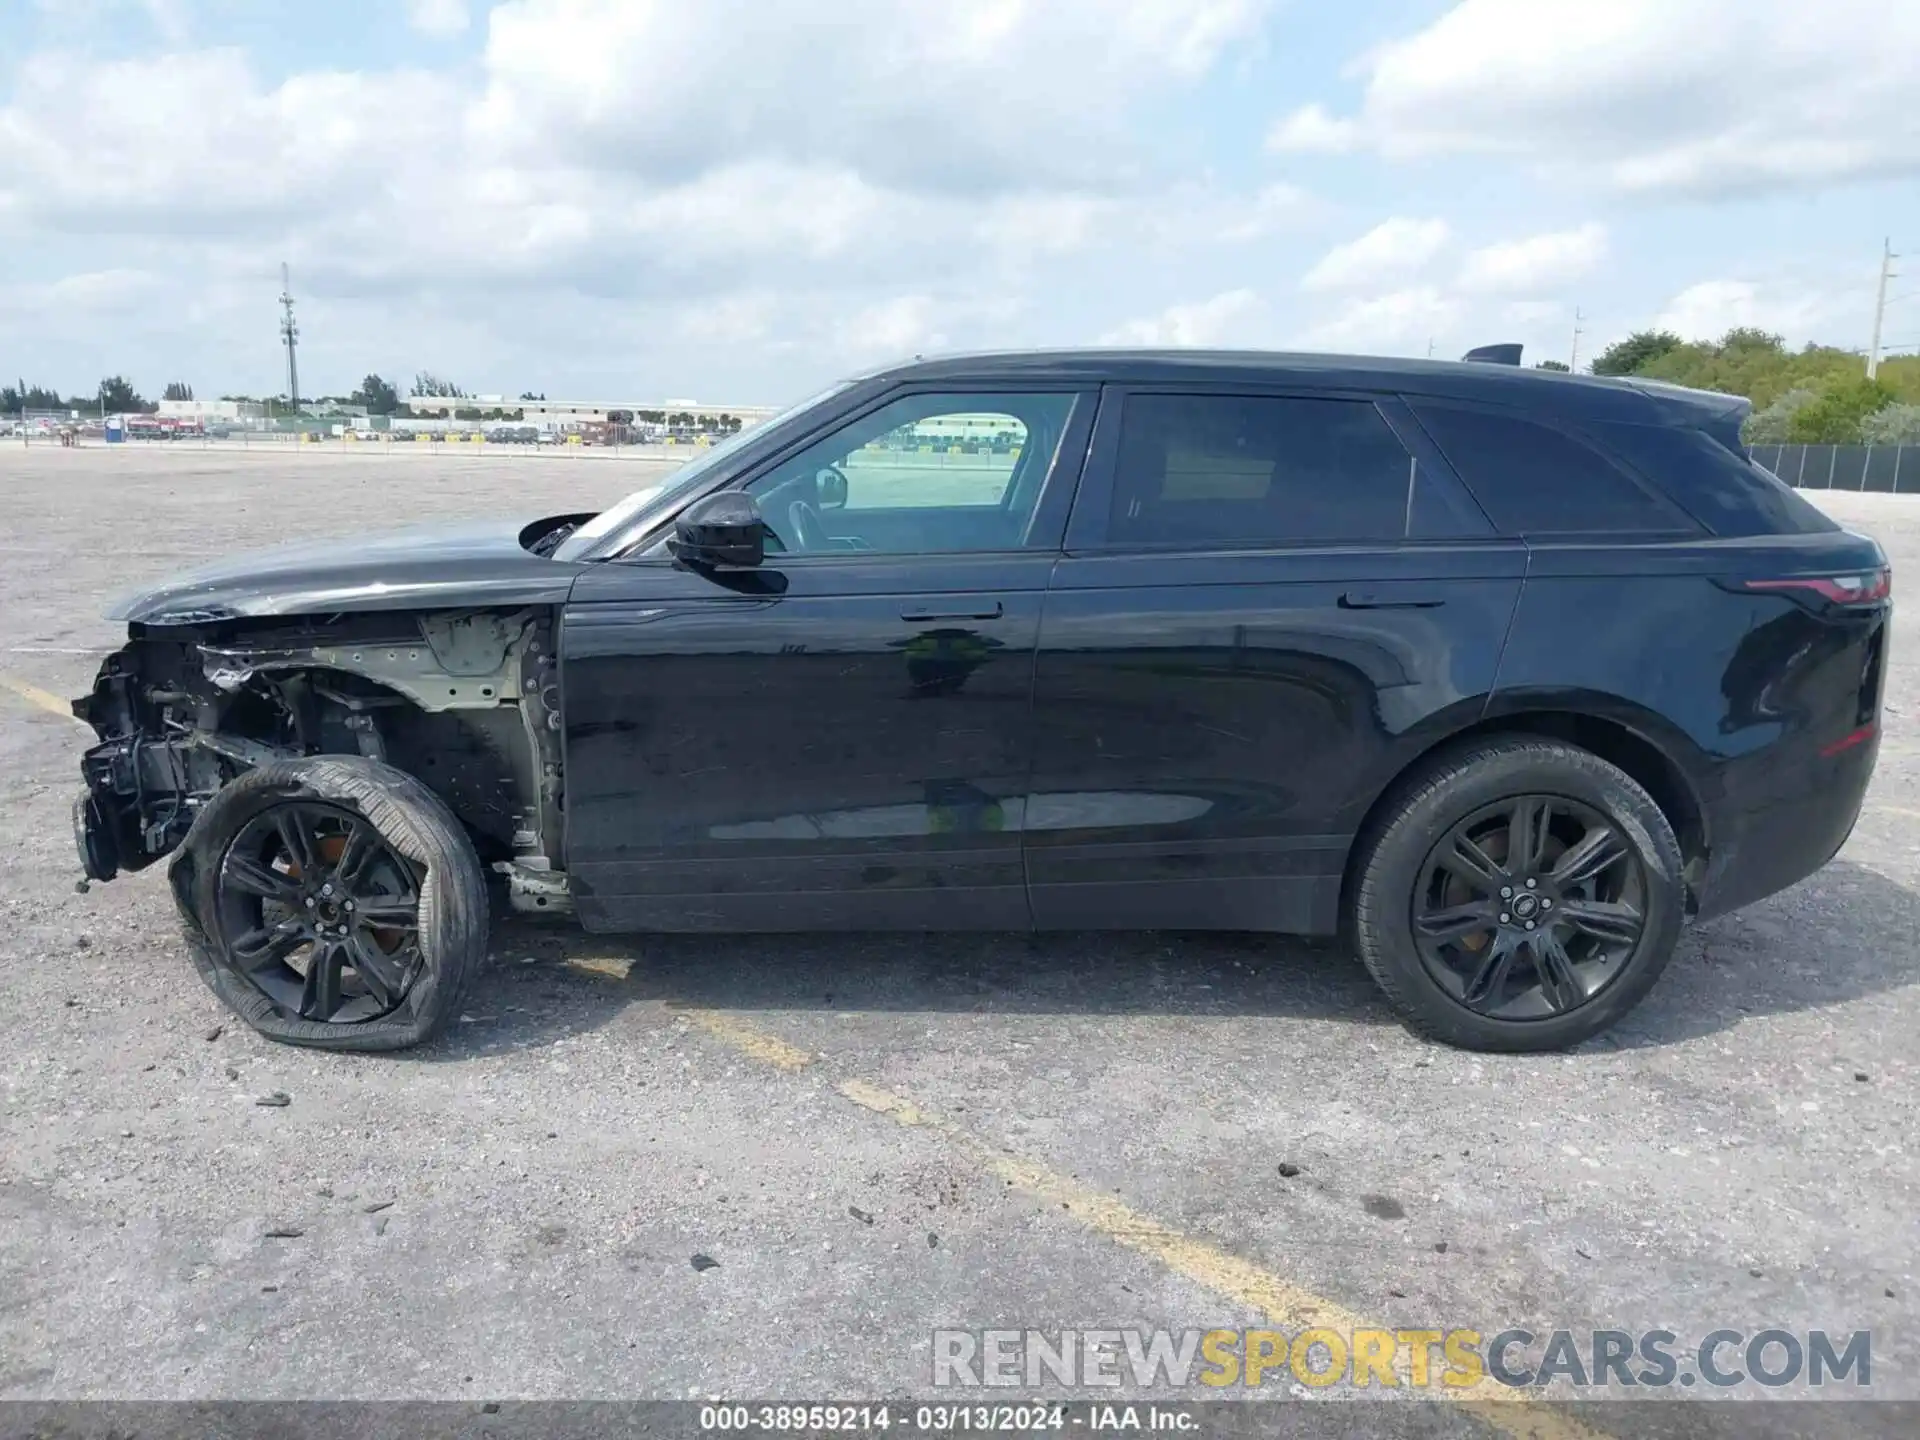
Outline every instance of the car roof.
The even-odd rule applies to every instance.
[[[1507,405],[1579,419],[1682,423],[1743,412],[1751,405],[1745,398],[1638,379],[1593,376],[1493,363],[1278,351],[1105,348],[988,351],[925,356],[873,370],[858,379],[904,382],[960,382],[1158,384],[1295,384],[1320,389],[1387,390],[1403,394]]]

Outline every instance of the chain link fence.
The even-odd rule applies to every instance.
[[[1823,445],[1813,444],[1756,445],[1749,447],[1754,460],[1796,488],[1920,494],[1920,446]]]

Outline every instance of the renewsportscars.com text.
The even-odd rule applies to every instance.
[[[1319,1326],[1290,1334],[1273,1329],[1158,1331],[1107,1329],[1053,1330],[935,1330],[932,1382],[937,1387],[1202,1387],[1225,1388],[1297,1383],[1312,1387],[1469,1389],[1489,1382],[1515,1389],[1554,1386],[1620,1388],[1871,1385],[1871,1333],[1726,1328],[1687,1342],[1670,1330],[1505,1330],[1489,1335],[1475,1329],[1338,1329]]]

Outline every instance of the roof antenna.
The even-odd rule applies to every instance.
[[[1515,366],[1520,366],[1523,346],[1518,343],[1501,343],[1473,348],[1462,357],[1464,361]]]

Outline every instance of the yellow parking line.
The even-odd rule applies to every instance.
[[[737,1051],[781,1071],[792,1073],[805,1068],[813,1062],[812,1055],[736,1017],[721,1012],[701,1009],[678,1010],[692,1023]]]
[[[1064,1211],[1096,1234],[1153,1259],[1211,1291],[1263,1313],[1277,1325],[1294,1331],[1317,1326],[1349,1331],[1368,1327],[1362,1316],[1202,1239],[1195,1238],[1034,1160],[1012,1153],[903,1096],[867,1081],[851,1077],[836,1083],[835,1091],[858,1107],[904,1126],[932,1133],[1011,1186]],[[1557,1410],[1526,1399],[1484,1377],[1476,1385],[1454,1391],[1435,1391],[1490,1427],[1517,1440],[1605,1440],[1604,1434]],[[737,1017],[713,1011],[685,1011],[700,1027],[735,1050],[790,1072],[811,1064],[812,1056]]]
[[[616,981],[624,981],[631,971],[632,961],[626,958],[590,957],[570,957],[562,963],[577,971]]]
[[[1871,811],[1895,815],[1913,819],[1920,819],[1920,809],[1890,804],[1875,802],[1869,802],[1866,808]]]
[[[74,715],[68,702],[53,694],[16,677],[0,672],[0,687],[36,708],[61,717],[90,730],[86,723]]]

